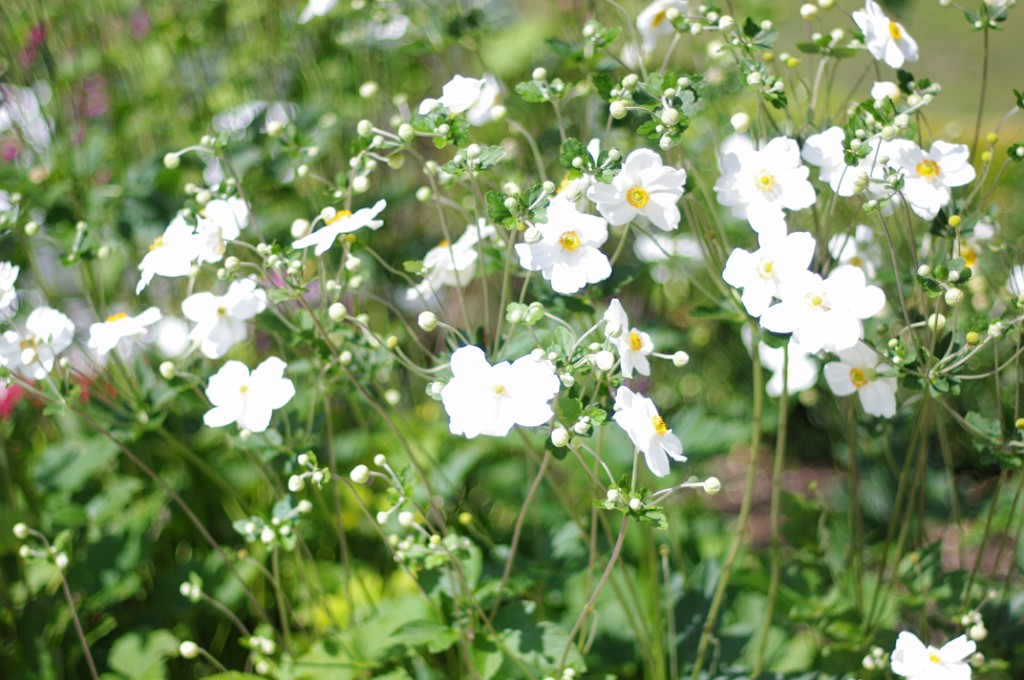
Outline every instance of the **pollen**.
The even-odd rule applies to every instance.
[[[916,169],[917,173],[922,177],[929,179],[936,178],[939,176],[940,172],[939,168],[936,162],[932,160],[923,160],[917,164]]]
[[[669,431],[665,423],[663,418],[659,415],[652,416],[652,424],[657,434],[661,436],[665,435]]]
[[[772,190],[776,183],[774,175],[766,170],[762,170],[755,175],[755,184],[759,190],[766,192]]]
[[[122,319],[127,318],[128,314],[124,312],[120,312],[109,316],[105,320],[106,323],[110,323],[118,321]]]
[[[326,225],[330,225],[340,220],[351,216],[353,212],[346,210],[339,210],[331,219],[326,221]]]
[[[149,247],[149,251],[153,251],[163,247],[167,244],[162,236],[158,236]]]
[[[889,32],[892,39],[897,41],[902,39],[902,32],[900,27],[897,23],[890,21],[889,24]]]
[[[819,308],[825,311],[828,311],[829,307],[825,298],[820,293],[808,293],[805,298],[805,303],[810,307],[815,308]]]
[[[758,262],[757,269],[758,275],[763,279],[770,279],[774,277],[774,259],[764,258]]]
[[[571,180],[568,174],[566,174],[561,181],[556,190],[556,194],[560,194],[570,186]]]
[[[221,306],[217,308],[217,312],[218,316],[222,316],[226,315],[227,311],[226,307],[222,306]]]
[[[580,247],[581,241],[578,235],[575,231],[565,231],[559,238],[559,243],[562,248],[567,251],[574,251]]]
[[[625,197],[628,203],[636,209],[642,209],[647,205],[650,199],[648,192],[643,188],[639,186],[634,186],[627,191]]]
[[[652,27],[656,28],[660,26],[667,18],[667,10],[662,10],[656,14],[653,18],[651,23]]]
[[[942,659],[934,652],[929,652],[929,657],[928,655],[929,662],[936,665],[940,665],[942,663]]]
[[[962,257],[968,267],[973,267],[977,264],[978,258],[977,252],[971,247],[967,245],[961,245],[959,256]]]
[[[437,247],[442,248],[449,248],[450,244],[449,240],[445,239],[444,239],[439,242]]]
[[[640,351],[643,345],[642,340],[638,332],[634,330],[630,332],[629,336],[630,344],[630,348],[634,351]]]
[[[32,337],[28,337],[20,341],[19,348],[23,350],[37,347],[37,342],[36,338]]]
[[[243,385],[239,387],[239,393],[244,394],[245,394],[249,391],[249,387],[247,385]]]
[[[869,381],[868,381],[863,370],[858,368],[852,368],[849,373],[850,379],[855,388],[860,389],[867,385]]]
[[[507,392],[507,388],[501,384],[495,384],[492,388],[494,395],[503,395]]]

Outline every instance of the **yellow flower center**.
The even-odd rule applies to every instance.
[[[249,389],[247,385],[243,385],[239,387],[239,391],[242,395],[247,393]]]
[[[848,260],[848,264],[859,267],[863,267],[864,263],[863,259],[859,256],[853,256]]]
[[[442,248],[447,248],[451,245],[450,244],[449,240],[445,239],[444,239],[439,242],[437,247]]]
[[[575,231],[565,231],[559,238],[559,243],[562,248],[567,251],[574,251],[580,247],[581,243],[579,236]]]
[[[756,174],[755,179],[755,183],[758,189],[764,192],[770,191],[775,185],[776,181],[774,175],[764,169]]]
[[[939,167],[935,161],[931,160],[924,160],[917,164],[916,169],[917,173],[921,176],[929,179],[938,177],[940,173]]]
[[[221,306],[217,308],[217,312],[218,316],[222,316],[226,315],[227,311],[226,307],[222,306]]]
[[[37,339],[30,336],[20,341],[19,345],[20,349],[25,350],[25,349],[34,348],[37,346]]]
[[[639,186],[634,186],[626,192],[626,201],[632,206],[637,209],[643,209],[648,203],[650,198],[648,192],[643,188]]]
[[[652,27],[656,28],[660,26],[667,18],[667,10],[662,10],[656,14],[653,18],[651,23]]]
[[[505,386],[500,384],[495,384],[492,389],[495,395],[501,395],[506,394],[507,390]]]
[[[336,212],[336,213],[333,217],[326,221],[326,225],[330,225],[344,218],[350,217],[352,214],[352,212],[347,210],[341,210]]]
[[[634,330],[630,332],[629,338],[630,342],[630,346],[633,351],[640,351],[643,345],[641,337],[638,332]]]
[[[808,293],[805,298],[805,302],[809,307],[822,309],[824,311],[828,311],[829,307],[825,298],[820,293]]]
[[[897,23],[890,21],[889,24],[889,32],[892,39],[897,41],[902,38],[902,32],[900,27]]]
[[[128,314],[124,312],[120,312],[109,316],[105,320],[106,323],[110,323],[118,321],[122,319],[127,318]]]
[[[158,236],[149,247],[149,251],[153,251],[163,247],[166,245],[163,236]]]
[[[657,434],[662,436],[666,434],[668,430],[663,418],[659,415],[652,416],[652,423],[655,430]]]
[[[856,368],[852,368],[849,373],[850,379],[855,388],[860,389],[867,385],[869,381],[866,377],[863,370]]]
[[[936,665],[940,665],[942,662],[941,658],[934,652],[929,652],[929,662]]]
[[[759,276],[763,279],[771,279],[774,275],[774,259],[764,258],[758,262],[757,269]]]
[[[571,180],[568,174],[566,174],[561,181],[559,185],[556,190],[556,194],[560,194],[571,184]]]
[[[961,245],[960,252],[960,256],[965,260],[967,267],[974,267],[978,260],[978,254],[973,248],[967,245]]]

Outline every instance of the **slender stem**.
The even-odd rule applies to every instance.
[[[286,649],[290,650],[290,626],[288,620],[288,610],[285,605],[283,589],[280,576],[279,553],[279,548],[275,546],[271,554],[273,582],[281,629]]]
[[[971,151],[971,158],[975,157],[980,137],[981,124],[983,115],[987,88],[990,52],[989,47],[989,27],[987,21],[983,31],[983,57],[982,76],[977,116]]]
[[[91,676],[94,680],[98,680],[98,673],[87,641],[73,599],[67,580],[63,571],[58,568],[60,572],[63,592],[69,607],[75,629],[85,657]]]
[[[669,550],[667,546],[663,545],[660,550],[662,574],[665,585],[665,601],[667,624],[669,664],[669,680],[679,680],[679,668],[677,655],[676,626],[674,603],[669,558]]]

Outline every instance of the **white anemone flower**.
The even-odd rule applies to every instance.
[[[876,352],[862,341],[858,341],[854,346],[836,353],[839,360],[826,364],[823,369],[827,383],[834,394],[838,396],[848,396],[856,393],[865,412],[874,416],[890,418],[896,414],[896,401],[897,381],[895,377],[882,377],[877,372],[885,363]]]
[[[885,63],[893,68],[901,68],[905,62],[916,62],[918,58],[918,47],[916,42],[900,23],[890,20],[875,0],[865,0],[865,9],[852,12],[852,17],[864,35],[865,44],[870,54],[876,59]]]
[[[580,213],[569,200],[557,199],[550,202],[547,212],[547,221],[536,225],[540,238],[536,242],[515,244],[515,249],[524,268],[533,271],[540,271],[544,279],[549,281],[556,292],[567,295],[575,293],[587,285],[605,280],[610,276],[612,271],[609,259],[600,249],[608,237],[607,223],[601,217]]]
[[[196,324],[189,335],[190,339],[200,343],[200,350],[204,356],[213,359],[224,357],[232,346],[246,338],[246,322],[267,307],[267,296],[251,278],[233,281],[225,294],[219,296],[209,292],[202,292],[191,295],[182,302],[182,314]]]
[[[496,77],[489,73],[482,76],[483,84],[476,101],[466,112],[467,121],[474,126],[482,126],[494,120],[494,108],[500,105],[503,97],[501,87]]]
[[[351,233],[365,227],[375,230],[383,226],[383,221],[375,219],[386,207],[386,201],[381,199],[371,208],[364,208],[352,213],[346,210],[336,211],[331,218],[326,219],[323,227],[293,242],[292,247],[298,249],[304,249],[314,245],[314,254],[319,257],[330,248],[341,234]]]
[[[976,172],[969,162],[969,150],[966,144],[954,144],[942,141],[935,141],[927,153],[914,142],[907,140],[898,140],[891,143],[892,163],[902,170],[905,182],[902,192],[915,213],[927,220],[933,219],[951,200],[951,188],[966,185],[975,179]]]
[[[641,36],[643,49],[646,53],[652,51],[660,38],[665,36],[672,35],[676,30],[667,15],[669,10],[674,9],[684,15],[688,10],[688,3],[684,0],[654,0],[638,14],[636,21],[636,27]]]
[[[768,231],[785,234],[786,226],[784,210],[802,210],[815,204],[816,196],[813,187],[808,179],[809,169],[800,162],[800,149],[795,140],[785,137],[777,137],[768,142],[764,148],[758,150],[736,143],[723,151],[720,160],[723,173],[714,186],[719,204],[730,208],[734,217],[747,220],[756,233]]]
[[[910,632],[904,631],[898,635],[895,647],[891,655],[891,670],[896,674],[911,680],[970,680],[972,673],[970,658],[975,652],[977,645],[963,634],[939,648],[925,645],[917,636]]]
[[[449,113],[455,115],[466,112],[474,108],[482,99],[487,81],[483,78],[470,78],[459,75],[455,75],[450,81],[443,86],[441,99],[428,98],[422,101],[418,108],[418,114],[427,115],[439,105],[447,109]],[[493,94],[490,95],[493,101]]]
[[[150,307],[139,315],[131,316],[124,312],[116,313],[106,318],[103,322],[95,323],[90,326],[90,335],[87,345],[99,355],[104,356],[114,349],[122,340],[141,335],[147,332],[151,326],[161,320],[162,315],[159,309],[155,307]]]
[[[620,356],[622,374],[624,378],[632,378],[634,371],[642,375],[650,375],[650,365],[648,357],[655,349],[653,342],[649,334],[636,328],[630,327],[627,314],[618,299],[613,299],[603,317],[606,324],[606,333]]]
[[[193,264],[199,256],[201,246],[192,226],[187,223],[182,213],[178,213],[161,236],[157,237],[149,247],[149,251],[137,267],[141,273],[135,294],[140,294],[149,284],[155,275],[172,278],[191,275]]]
[[[0,262],[0,319],[4,318],[9,310],[14,306],[17,298],[17,292],[15,288],[15,284],[21,268],[9,262]]]
[[[189,335],[190,331],[189,324],[183,319],[172,316],[165,316],[155,325],[154,332],[155,345],[160,353],[166,357],[179,357],[184,355],[188,349],[190,344]]]
[[[775,232],[765,232],[759,236],[760,248],[752,253],[738,248],[733,250],[726,263],[722,278],[734,288],[742,289],[741,301],[748,313],[755,318],[760,317],[769,306],[774,298],[781,298],[783,287],[788,279],[792,279],[807,271],[813,257],[816,244],[814,238],[807,232],[797,232],[787,235],[780,235]]]
[[[793,333],[793,338],[808,352],[815,353],[823,349],[839,351],[853,347],[862,336],[863,330],[862,320],[871,317],[882,309],[886,302],[884,292],[878,287],[866,284],[864,272],[860,268],[852,266],[839,266],[825,280],[818,274],[807,272],[786,283],[781,302],[768,308],[760,317],[761,327],[776,333]]]
[[[226,251],[226,241],[239,239],[242,230],[249,224],[249,207],[243,199],[236,197],[210,200],[203,208],[197,221],[197,235],[199,246],[199,261],[204,262],[219,262]]]
[[[452,378],[441,391],[441,400],[450,420],[450,433],[472,439],[479,435],[502,437],[507,435],[513,425],[536,427],[546,423],[555,415],[549,403],[559,391],[561,384],[550,362],[527,355],[511,363],[505,361],[490,366],[481,348],[473,346],[465,346],[456,350],[451,357]]]
[[[667,426],[652,400],[621,385],[615,395],[613,420],[625,431],[636,448],[644,455],[646,464],[653,474],[660,477],[666,476],[669,472],[669,457],[681,462],[686,460],[681,441]]]
[[[828,248],[830,254],[837,264],[857,266],[864,270],[866,277],[871,278],[875,277],[878,264],[882,258],[877,244],[874,239],[874,232],[868,225],[860,224],[856,226],[853,234],[835,234],[829,239]],[[961,251],[965,250],[967,246],[962,246]],[[969,261],[968,266],[972,266]]]
[[[846,164],[844,156],[844,133],[841,128],[834,126],[824,131],[808,137],[801,152],[801,156],[804,161],[819,168],[819,179],[828,183],[834,192],[843,197],[853,196],[858,190],[858,180],[869,179],[864,189],[869,196],[878,199],[889,194],[883,183],[885,177],[886,167],[879,160],[892,155],[894,150],[891,143],[876,137],[865,142],[869,149],[869,153],[858,161],[857,165],[851,166]]]
[[[758,343],[758,351],[762,366],[773,373],[765,385],[765,391],[770,396],[776,398],[782,395],[784,378],[787,394],[792,395],[814,387],[817,383],[820,365],[814,356],[790,338],[787,348],[773,347],[762,341]],[[742,340],[748,351],[752,353],[752,332],[749,326],[744,325],[741,330]],[[788,361],[785,355],[788,348]]]
[[[587,194],[607,221],[614,226],[620,226],[628,223],[638,215],[645,217],[661,230],[670,231],[677,229],[680,221],[680,212],[677,204],[683,193],[687,175],[685,170],[665,166],[659,154],[647,149],[637,149],[628,155],[619,173],[610,184],[592,183]]]
[[[204,414],[204,423],[210,427],[223,427],[235,422],[241,428],[255,433],[264,432],[270,424],[272,412],[285,406],[295,394],[294,384],[283,374],[288,365],[278,357],[268,357],[251,372],[248,367],[240,361],[228,361],[211,377],[205,392],[213,408]]]
[[[4,365],[12,372],[33,380],[41,380],[53,369],[57,355],[69,347],[73,339],[75,328],[73,322],[60,311],[47,307],[39,307],[32,311],[26,320],[23,332],[9,330],[0,335],[0,365]]]
[[[481,217],[477,225],[469,225],[466,230],[454,243],[442,242],[427,252],[423,260],[424,277],[421,283],[407,291],[406,296],[407,300],[422,300],[426,302],[435,300],[444,287],[466,287],[475,276],[479,253],[479,244],[481,240],[492,239],[496,233],[494,226],[489,224]]]
[[[298,18],[298,24],[304,24],[315,18],[324,16],[328,13],[337,5],[337,0],[310,0]]]

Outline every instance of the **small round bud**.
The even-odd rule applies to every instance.
[[[273,528],[269,527],[264,527],[260,533],[259,539],[262,543],[266,544],[270,544],[275,540],[277,535]]]
[[[614,100],[609,106],[610,115],[615,119],[622,119],[626,117],[628,110],[626,102],[619,100]]]
[[[739,112],[732,115],[730,119],[730,124],[736,132],[741,134],[748,131],[750,124],[750,119],[749,115],[743,112]]]
[[[301,492],[305,487],[305,481],[303,477],[299,475],[293,475],[289,477],[287,485],[289,490],[293,493]]]
[[[26,236],[31,237],[35,236],[39,230],[39,226],[37,222],[33,221],[30,221],[25,224],[24,228],[24,232]]]
[[[674,366],[678,367],[682,367],[687,365],[690,361],[690,357],[687,352],[681,350],[675,352],[672,357],[672,362]]]
[[[312,502],[306,499],[302,499],[296,506],[296,510],[301,514],[307,514],[312,511],[313,507]]]
[[[719,18],[718,23],[718,28],[723,31],[726,31],[730,29],[735,26],[735,20],[732,16],[728,15],[724,15]]]
[[[370,473],[369,469],[366,465],[360,464],[353,468],[350,473],[350,477],[353,482],[357,484],[366,484],[370,478]]]
[[[615,363],[615,358],[611,351],[606,350],[602,350],[593,355],[593,361],[595,366],[602,371],[610,371]]]
[[[385,454],[380,454],[376,454],[373,460],[374,465],[378,467],[385,467],[387,460]]]
[[[170,361],[164,361],[159,366],[159,373],[165,380],[170,381],[176,376],[176,365]]]
[[[415,516],[413,512],[407,511],[403,511],[398,514],[398,521],[400,525],[407,528],[412,526],[415,521]]]
[[[366,81],[359,86],[359,96],[364,99],[369,99],[375,97],[379,91],[379,85],[374,81]]]
[[[720,491],[722,486],[720,480],[715,477],[709,477],[703,484],[704,491],[709,495],[715,495]]]
[[[932,314],[927,318],[926,323],[928,328],[935,332],[941,331],[946,326],[946,317],[941,314]]]
[[[818,5],[821,9],[826,10],[831,9],[834,5],[834,0],[818,0]]]
[[[369,178],[363,175],[354,177],[351,184],[352,191],[358,194],[366,193],[370,187],[370,183]]]
[[[986,627],[982,623],[978,623],[968,628],[968,636],[971,640],[978,641],[982,641],[986,639],[988,634]]]
[[[401,392],[396,389],[392,388],[385,391],[384,396],[385,401],[390,405],[394,406],[398,405],[401,401]]]
[[[548,180],[543,183],[542,187],[543,191],[547,194],[552,194],[556,192],[556,187],[552,181]],[[518,187],[516,187],[516,193],[518,193]]]
[[[666,108],[662,111],[661,120],[665,125],[672,126],[676,125],[680,119],[680,114],[678,110],[673,108]]]
[[[328,315],[332,321],[339,322],[347,318],[348,314],[347,308],[340,302],[335,302],[328,307]]]
[[[347,366],[351,364],[354,358],[352,352],[348,350],[343,350],[339,356],[339,363],[344,366]]]
[[[69,559],[66,553],[61,552],[54,555],[54,563],[57,568],[62,572],[66,570],[69,564]]]
[[[468,526],[472,523],[474,519],[473,514],[467,511],[464,511],[459,514],[457,519],[460,524],[464,526]]]
[[[953,282],[958,282],[961,276],[960,272],[953,270],[948,273],[947,277],[948,281]]]
[[[932,272],[932,268],[927,264],[923,264],[918,267],[917,274],[920,277],[927,277],[931,276]]]
[[[815,5],[809,3],[802,5],[799,9],[800,15],[804,20],[811,21],[817,18],[819,8]]]
[[[514,211],[517,208],[518,202],[514,197],[509,196],[505,199],[503,203],[505,208],[510,211]]]
[[[417,189],[415,194],[416,200],[421,203],[424,203],[428,201],[432,198],[432,189],[428,186],[422,186]]]
[[[420,313],[417,319],[418,326],[425,332],[431,332],[436,329],[438,322],[437,315],[430,311],[425,311]]]
[[[955,306],[961,303],[964,298],[964,294],[962,290],[958,288],[950,288],[946,290],[944,297],[946,303],[950,306]]]
[[[536,67],[532,72],[531,76],[533,80],[543,81],[547,79],[547,74],[546,70],[542,67]]]
[[[290,228],[290,233],[293,238],[298,239],[303,237],[309,234],[311,229],[311,223],[305,219],[300,218],[295,220],[294,220]]]
[[[753,71],[747,75],[746,79],[746,83],[751,86],[756,86],[762,84],[762,77],[760,73],[756,71]]]
[[[563,448],[569,443],[569,435],[566,429],[560,427],[554,429],[551,434],[551,439],[552,445],[558,448]]]
[[[968,344],[973,345],[978,345],[981,341],[981,337],[979,333],[975,331],[970,331],[966,333],[965,339]]]
[[[642,501],[638,498],[631,498],[628,504],[630,509],[635,512],[640,510],[643,506]]]
[[[621,494],[618,490],[614,489],[609,489],[606,494],[606,499],[611,502],[616,503],[621,499]]]
[[[189,641],[182,641],[179,646],[179,653],[182,658],[190,660],[196,658],[199,654],[199,647],[195,642]]]
[[[180,165],[180,156],[176,153],[172,152],[166,154],[163,158],[163,164],[166,169],[172,170],[178,168]]]
[[[573,424],[573,430],[576,434],[581,436],[585,435],[589,432],[590,428],[590,423],[586,420],[582,419]]]
[[[239,258],[235,256],[228,256],[224,261],[224,269],[229,272],[233,272],[237,271],[241,266],[241,262]]]
[[[664,134],[659,140],[659,146],[661,149],[666,151],[672,147],[672,140],[670,136]]]
[[[19,523],[13,525],[12,532],[15,537],[20,540],[26,540],[29,535],[29,529],[25,523]]]

